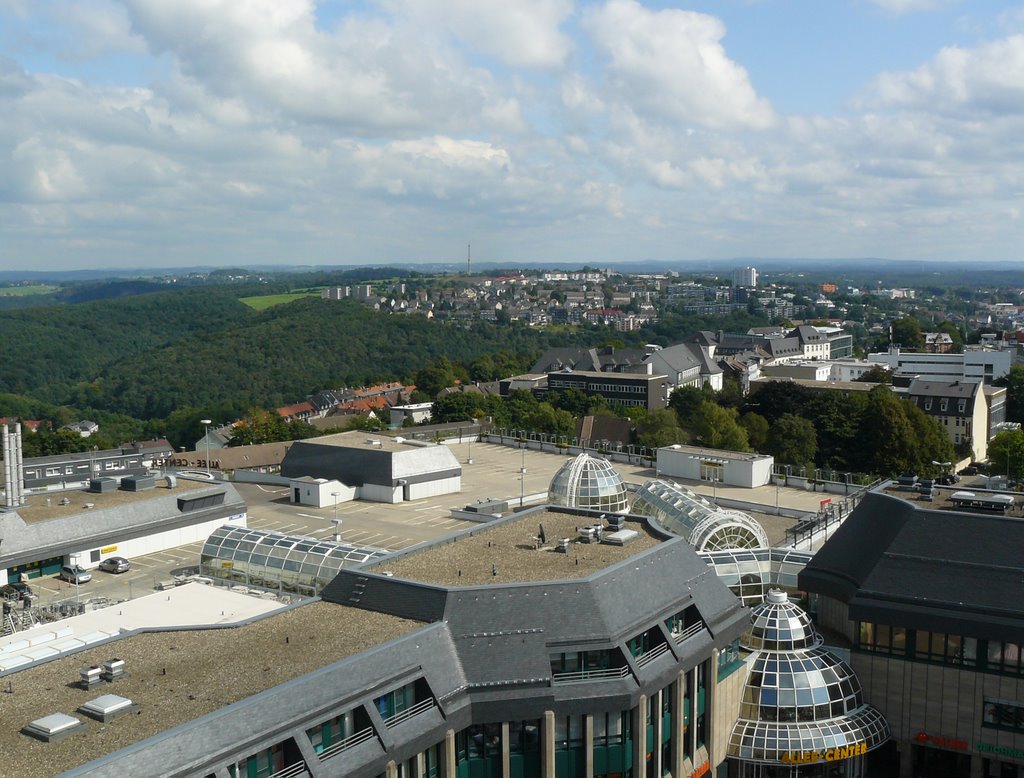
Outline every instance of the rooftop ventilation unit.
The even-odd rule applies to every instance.
[[[83,722],[78,718],[62,713],[55,713],[33,721],[21,729],[22,733],[47,743],[58,741],[78,730],[83,726]]]
[[[136,492],[153,489],[156,487],[154,476],[128,476],[121,480],[120,489],[127,491],[132,491]]]
[[[102,669],[98,666],[90,666],[80,668],[80,679],[79,684],[83,689],[88,689],[102,681],[101,677]]]
[[[102,723],[106,723],[118,716],[137,710],[139,706],[133,703],[130,699],[112,694],[105,694],[80,706],[77,711],[82,714]]]
[[[177,480],[176,476],[172,475],[167,475],[165,479],[166,481],[166,486],[168,489],[172,489],[176,488],[177,484]]]
[[[620,546],[624,546],[638,538],[640,533],[635,530],[627,529],[621,529],[616,532],[607,533],[603,536],[602,541],[607,544]]]
[[[125,660],[117,658],[113,658],[103,662],[103,670],[101,677],[108,682],[112,682],[125,676]]]
[[[116,491],[118,485],[116,480],[111,478],[95,478],[90,480],[89,485],[89,491],[95,493],[104,493]]]

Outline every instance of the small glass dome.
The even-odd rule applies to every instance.
[[[861,685],[852,667],[824,647],[806,613],[779,590],[771,590],[765,602],[752,609],[752,625],[741,639],[741,645],[754,653],[749,661],[750,671],[744,686],[739,716],[731,736],[727,755],[740,762],[793,766],[794,753],[811,762],[850,763],[837,775],[864,776],[866,754],[886,742],[891,737],[888,723],[878,710],[864,703]],[[756,774],[741,768],[739,775]],[[801,769],[793,767],[793,775],[801,774]],[[806,772],[817,774],[811,765]]]
[[[741,645],[748,650],[789,651],[815,647],[823,642],[814,629],[806,612],[794,604],[789,602],[786,593],[780,590],[770,590],[764,603],[752,609],[752,627],[741,637]]]
[[[594,457],[586,453],[581,454],[561,467],[552,478],[549,488],[549,503],[555,505],[619,513],[625,513],[628,507],[627,492],[621,474],[606,460]]]
[[[721,509],[701,496],[675,483],[662,480],[653,480],[645,483],[638,491],[631,510],[633,514],[653,518],[666,530],[685,538],[698,553],[703,552],[730,549],[755,549],[768,547],[768,539],[760,524],[748,515],[738,511]]]

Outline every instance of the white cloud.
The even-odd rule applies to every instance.
[[[394,13],[412,19],[419,28],[445,29],[457,37],[468,48],[492,56],[502,63],[514,67],[553,69],[563,65],[572,48],[571,41],[559,28],[573,11],[573,0],[388,0],[387,5]]]
[[[584,26],[607,61],[608,88],[638,113],[661,121],[684,122],[715,129],[768,128],[775,122],[775,114],[769,102],[756,94],[745,69],[729,58],[721,42],[726,32],[723,23],[715,17],[700,13],[677,10],[651,11],[634,0],[609,0],[603,6],[589,10],[584,17]]]
[[[1024,35],[1014,35],[1003,39],[990,42],[973,49],[954,47],[945,48],[930,62],[912,71],[882,74],[862,99],[864,104],[876,101],[885,106],[910,108],[947,113],[985,112],[998,114],[1011,113],[1024,114]]]

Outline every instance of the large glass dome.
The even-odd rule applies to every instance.
[[[791,775],[818,775],[827,763],[837,776],[866,776],[864,755],[889,740],[890,728],[881,713],[863,701],[862,686],[851,667],[825,648],[804,611],[790,601],[784,592],[772,589],[765,602],[753,609],[751,627],[741,640],[741,646],[754,652],[743,692],[740,714],[729,741],[728,756],[742,763],[739,775],[757,775],[756,765],[775,764],[792,769]]]
[[[755,549],[768,547],[768,539],[763,529],[753,518],[739,511],[721,509],[701,496],[675,483],[661,480],[653,480],[645,483],[638,491],[630,513],[655,519],[664,529],[686,538],[696,551],[703,552],[731,549]]]
[[[549,502],[553,505],[589,509],[617,513],[627,512],[628,504],[626,487],[620,474],[607,460],[593,457],[586,453],[582,453],[562,466],[554,475],[549,485]]]

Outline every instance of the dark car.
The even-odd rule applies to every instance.
[[[130,561],[122,557],[110,557],[103,560],[99,563],[98,568],[103,571],[117,574],[127,572],[130,568]]]
[[[950,486],[960,481],[960,476],[953,474],[943,474],[936,479],[937,483],[944,485]]]
[[[27,583],[19,582],[11,582],[0,588],[0,597],[11,600],[21,600],[34,595],[34,591]]]

